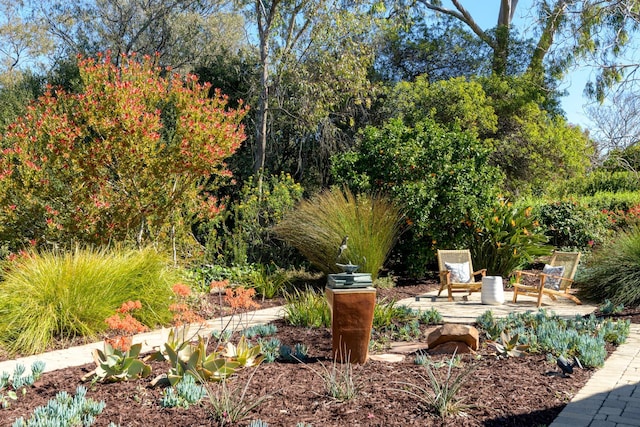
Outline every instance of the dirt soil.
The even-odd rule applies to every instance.
[[[159,403],[163,389],[150,387],[151,378],[167,370],[167,364],[154,362],[152,377],[121,383],[102,384],[81,383],[80,378],[94,368],[93,364],[45,373],[39,381],[7,409],[0,409],[0,425],[9,427],[18,416],[29,418],[35,407],[45,404],[62,389],[74,394],[78,384],[88,387],[87,398],[106,402],[106,408],[97,418],[94,425],[106,427],[112,422],[121,426],[247,426],[251,420],[260,419],[272,427],[293,427],[300,423],[314,426],[538,426],[550,424],[566,404],[591,376],[594,371],[577,369],[571,376],[562,376],[555,364],[546,361],[544,355],[530,355],[520,358],[497,359],[484,342],[476,356],[465,355],[460,366],[453,369],[453,375],[470,366],[475,367],[458,394],[463,408],[459,414],[442,418],[421,405],[418,398],[400,390],[423,388],[424,393],[431,393],[426,367],[414,364],[414,355],[408,355],[403,362],[383,362],[370,360],[366,364],[353,366],[353,379],[360,392],[352,400],[340,401],[327,396],[323,376],[333,371],[330,329],[310,329],[288,326],[282,321],[278,321],[276,338],[293,347],[298,342],[309,347],[308,359],[303,363],[280,361],[265,363],[254,369],[245,369],[228,381],[229,389],[247,404],[266,398],[240,422],[219,424],[212,416],[212,405],[207,401],[185,408],[162,408]],[[399,299],[422,294],[434,288],[434,282],[405,282],[390,290],[379,290],[378,298]],[[640,324],[640,310],[628,310],[620,316]],[[221,384],[213,383],[209,386],[213,394],[220,391]],[[438,377],[446,375],[446,368],[433,368]],[[451,356],[433,355],[433,361],[447,360]],[[270,306],[279,301],[266,302]]]

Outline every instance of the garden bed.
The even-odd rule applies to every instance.
[[[361,391],[351,400],[341,402],[326,395],[322,374],[332,368],[330,331],[326,328],[310,329],[289,326],[278,320],[276,337],[289,346],[301,343],[309,347],[308,358],[305,363],[278,361],[243,370],[227,383],[231,389],[246,387],[245,402],[252,402],[266,395],[269,399],[253,410],[242,422],[225,424],[231,426],[247,426],[250,420],[260,419],[272,426],[296,426],[299,422],[316,426],[402,426],[406,425],[435,426],[449,425],[484,426],[534,426],[550,424],[566,404],[591,376],[592,370],[578,370],[569,377],[563,377],[556,366],[546,360],[545,355],[530,355],[520,358],[497,359],[485,344],[476,356],[464,356],[461,366],[453,369],[454,375],[472,363],[475,367],[458,395],[465,406],[460,414],[443,419],[419,405],[416,397],[397,390],[406,387],[398,382],[420,385],[430,392],[425,367],[414,364],[414,357],[410,355],[401,362],[368,361],[365,365],[353,367],[353,377]],[[106,402],[105,410],[96,418],[95,426],[108,426],[111,422],[121,426],[205,426],[218,425],[210,416],[211,406],[205,401],[187,408],[164,408],[159,404],[163,389],[150,387],[150,378],[120,383],[104,384],[81,383],[80,378],[94,368],[92,364],[45,373],[41,379],[7,409],[2,409],[2,425],[10,425],[18,416],[28,418],[35,407],[45,404],[61,390],[73,393],[79,384],[88,387],[87,398]],[[390,290],[380,290],[379,298],[401,298],[421,294],[434,288],[433,282],[400,286]],[[152,377],[167,370],[167,364],[154,362]],[[440,378],[446,373],[446,367],[432,368]],[[450,356],[434,356],[432,362],[449,360]],[[634,315],[633,320],[638,321],[637,312],[626,311],[625,316]],[[212,383],[209,387],[215,392],[220,384]]]

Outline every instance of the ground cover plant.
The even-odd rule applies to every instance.
[[[142,250],[102,250],[78,249],[72,252],[41,251],[25,252],[4,263],[3,279],[0,283],[0,346],[11,353],[32,354],[44,351],[55,340],[70,340],[81,337],[94,341],[108,328],[105,319],[112,315],[125,301],[140,300],[141,306],[135,317],[148,327],[166,324],[171,320],[172,315],[169,309],[169,302],[174,296],[171,287],[182,279],[181,271],[170,266],[170,259],[150,247]]]
[[[403,362],[392,363],[370,360],[364,365],[338,366],[341,370],[333,370],[330,330],[325,327],[299,327],[282,320],[271,325],[246,330],[252,341],[278,339],[280,347],[294,348],[303,344],[307,349],[305,357],[288,358],[280,350],[270,363],[265,359],[259,367],[239,371],[224,382],[207,382],[207,396],[194,385],[184,385],[180,391],[150,385],[150,378],[144,378],[114,383],[96,383],[87,388],[86,399],[107,403],[93,425],[103,427],[111,425],[221,425],[237,427],[251,424],[278,426],[294,425],[317,426],[322,425],[351,426],[355,425],[390,426],[412,425],[429,426],[455,425],[488,426],[531,426],[548,425],[570,398],[590,376],[591,369],[578,369],[569,377],[563,377],[556,366],[545,354],[528,353],[520,357],[497,357],[493,347],[483,344],[475,356],[428,355],[424,364],[417,364],[415,360],[419,354],[407,356]],[[36,406],[43,406],[61,390],[74,395],[81,377],[95,366],[84,366],[46,373],[27,392],[30,399],[17,399],[2,415],[11,422],[20,415],[27,420]],[[396,309],[410,315],[409,311],[389,302],[393,300],[424,293],[438,285],[434,283],[415,286],[402,286],[380,291],[380,305],[385,307],[382,311]],[[218,396],[214,402],[227,401],[227,407],[242,412],[242,408],[251,408],[235,422],[217,416],[209,396]],[[440,408],[449,408],[444,418],[434,404],[433,384],[450,391],[448,399],[440,402]],[[398,391],[393,379],[411,384],[407,387],[414,392],[421,390],[425,405],[419,405],[415,397],[403,391]],[[344,393],[330,394],[339,381],[355,387]],[[154,373],[166,372],[166,361],[150,361]],[[527,394],[520,393],[523,376],[527,378],[527,389],[536,395],[535,403]],[[207,351],[214,351],[218,340],[213,340]]]

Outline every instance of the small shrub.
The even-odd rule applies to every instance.
[[[207,390],[202,386],[196,383],[195,377],[187,375],[174,387],[168,387],[163,392],[163,396],[160,401],[160,405],[163,407],[181,407],[186,409],[191,405],[200,401],[207,396]]]
[[[617,314],[623,311],[624,310],[624,306],[623,304],[617,305],[613,304],[609,299],[606,299],[604,304],[603,305],[599,307],[599,311],[603,314],[606,315]]]
[[[463,411],[465,406],[457,397],[459,390],[464,384],[469,375],[475,370],[476,366],[472,364],[462,367],[458,373],[454,373],[454,368],[458,363],[455,353],[446,364],[447,371],[442,380],[436,373],[430,363],[425,364],[428,379],[419,374],[418,376],[425,384],[417,384],[406,382],[396,382],[394,383],[403,387],[399,389],[395,389],[395,391],[406,393],[416,398],[418,404],[427,410],[435,412],[443,418],[449,415],[457,414]]]
[[[576,278],[579,294],[582,298],[593,301],[602,301],[609,300],[614,305],[621,305],[632,307],[640,305],[640,228],[635,228],[626,232],[621,232],[593,252],[585,267]]]
[[[0,408],[8,408],[10,404],[10,400],[17,400],[19,391],[23,396],[27,392],[26,388],[32,385],[41,377],[45,367],[45,363],[41,361],[35,361],[31,367],[31,373],[25,376],[25,366],[21,364],[16,364],[13,374],[3,371],[0,375]]]
[[[13,423],[12,427],[46,426],[67,427],[75,427],[79,425],[86,427],[91,426],[95,421],[95,416],[99,415],[104,409],[106,405],[104,401],[97,402],[91,399],[86,399],[86,389],[79,385],[76,390],[76,395],[72,397],[65,391],[60,392],[44,406],[37,407],[30,418],[25,422],[21,416]]]
[[[306,327],[329,327],[331,323],[331,315],[328,304],[325,297],[321,294],[316,292],[311,289],[304,291],[300,291],[296,290],[294,293],[286,295],[286,304],[284,308],[285,318],[291,325]]]
[[[317,370],[313,369],[308,365],[304,365],[322,379],[326,395],[340,402],[348,401],[356,397],[360,392],[362,388],[362,382],[358,376],[358,372],[354,369],[362,369],[362,367],[354,367],[354,364],[348,361],[348,357],[344,357],[345,361],[342,363],[338,362],[338,357],[335,357],[329,368],[320,362],[321,369]]]
[[[268,265],[259,264],[255,270],[242,278],[242,283],[246,286],[255,289],[257,295],[265,299],[271,299],[284,294],[290,281],[288,273],[283,269],[278,267],[274,264]]]
[[[244,419],[257,407],[271,397],[268,395],[248,398],[247,394],[253,376],[253,372],[248,378],[243,388],[239,385],[233,387],[229,387],[229,380],[226,379],[216,384],[207,384],[208,406],[213,419],[220,425],[227,425],[227,423],[235,423]]]
[[[267,337],[273,335],[277,332],[277,326],[271,323],[269,324],[263,324],[252,326],[243,330],[241,334],[245,336],[249,339],[252,339],[256,337]]]
[[[373,282],[373,286],[378,289],[389,289],[393,288],[397,285],[393,276],[386,276],[384,277],[379,277]]]
[[[607,234],[607,218],[600,210],[572,201],[563,201],[543,205],[539,207],[535,215],[539,219],[541,226],[546,229],[545,233],[549,238],[549,243],[557,248],[566,249],[589,250],[593,245],[604,241]]]
[[[531,212],[531,208],[521,208],[503,200],[502,201],[472,222],[469,222],[471,239],[469,245],[475,268],[487,268],[488,274],[498,276],[507,277],[516,269],[523,266],[537,256],[548,255],[552,248],[546,245],[547,239]]]
[[[420,323],[428,325],[437,324],[442,323],[442,316],[440,312],[434,307],[420,312],[418,319]]]
[[[258,342],[261,348],[262,353],[265,362],[270,363],[274,362],[278,357],[281,353],[281,341],[277,338],[273,337],[267,340],[260,338]]]

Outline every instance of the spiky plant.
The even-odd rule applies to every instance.
[[[275,234],[296,248],[313,264],[325,273],[340,272],[336,264],[349,262],[360,265],[359,271],[371,273],[374,280],[392,248],[401,230],[403,216],[399,208],[383,196],[354,195],[348,189],[342,190],[335,188],[318,194],[310,199],[303,201],[274,228]],[[345,236],[348,236],[347,248],[339,255],[339,247]]]
[[[636,228],[629,231],[623,232],[606,242],[593,252],[584,270],[579,272],[577,278],[580,297],[601,303],[607,299],[614,305],[623,305],[629,307],[634,307],[640,305],[640,228]]]
[[[0,284],[0,346],[12,353],[34,354],[43,351],[56,339],[64,340],[78,337],[97,338],[101,332],[107,329],[106,318],[112,315],[123,302],[131,300],[140,300],[143,308],[136,313],[136,318],[146,325],[151,326],[168,322],[171,318],[167,303],[173,295],[171,286],[181,279],[178,271],[168,266],[170,261],[153,249],[120,251],[80,249],[72,252],[32,252],[5,264],[4,280]]]

